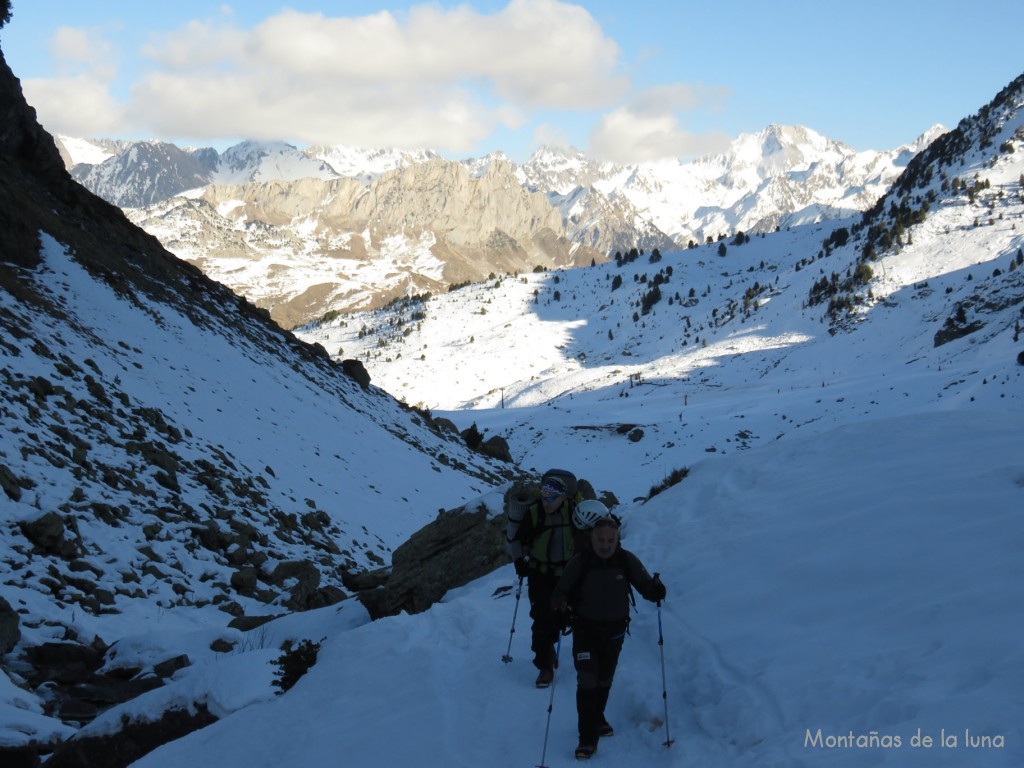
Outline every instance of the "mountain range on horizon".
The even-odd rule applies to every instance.
[[[522,166],[499,153],[461,161],[446,160],[434,152],[316,146],[301,150],[282,142],[242,142],[219,154],[213,149],[182,149],[167,143],[94,141],[57,137],[73,176],[94,192],[126,210],[131,218],[176,253],[262,307],[288,328],[327,314],[374,308],[401,296],[436,291],[496,274],[601,262],[618,252],[680,249],[744,232],[752,234],[852,215],[868,209],[898,176],[912,157],[944,131],[936,125],[909,144],[886,152],[858,152],[803,127],[772,125],[758,133],[739,136],[728,152],[688,162],[669,160],[627,166],[596,162],[576,150],[542,147]]]

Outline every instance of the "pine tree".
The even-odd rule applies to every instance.
[[[472,450],[476,450],[483,441],[483,436],[480,432],[475,422],[470,427],[461,434],[467,446]]]

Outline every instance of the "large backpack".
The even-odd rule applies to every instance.
[[[519,550],[518,534],[527,510],[540,498],[540,489],[546,479],[552,477],[559,479],[567,488],[566,496],[569,502],[570,514],[578,502],[586,498],[592,499],[596,498],[592,485],[584,479],[578,479],[575,474],[567,470],[553,468],[544,473],[539,480],[515,484],[505,493],[504,506],[506,517],[506,534],[508,554],[514,559],[523,553]]]
[[[594,567],[597,556],[591,549],[585,548],[575,556],[581,558],[581,567],[578,580],[573,588],[567,596],[567,602],[570,607],[575,607],[579,603],[584,582],[590,570]],[[636,599],[632,584],[628,582],[627,566],[621,543],[612,556],[611,561],[615,567],[621,569],[628,583],[627,594],[629,605],[635,613],[636,609]],[[626,625],[626,633],[629,634],[629,626],[631,619],[627,610]]]

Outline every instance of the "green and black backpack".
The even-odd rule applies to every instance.
[[[584,499],[592,499],[596,498],[592,485],[587,480],[577,478],[575,474],[567,470],[552,468],[545,472],[539,479],[516,483],[505,493],[504,506],[506,518],[506,537],[508,542],[516,541],[526,513],[540,498],[541,487],[548,478],[558,478],[567,488],[566,495],[569,505],[570,518],[577,504]],[[535,526],[538,521],[533,521]]]

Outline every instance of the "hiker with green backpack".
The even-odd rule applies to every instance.
[[[568,562],[552,593],[551,604],[559,625],[572,627],[574,664],[577,674],[577,705],[579,740],[575,753],[576,759],[588,759],[596,752],[599,737],[612,735],[613,729],[605,717],[605,710],[630,618],[629,614],[633,588],[645,599],[659,604],[666,597],[666,590],[657,573],[652,577],[638,558],[620,545],[620,520],[609,512],[600,501],[581,501],[575,514],[575,527],[588,532],[586,544]]]
[[[555,585],[575,550],[578,531],[573,521],[579,485],[575,475],[565,470],[551,469],[542,476],[538,496],[525,488],[514,489],[508,501],[507,514],[507,552],[514,562],[516,573],[527,581],[532,627],[531,647],[534,654],[534,665],[540,670],[535,683],[539,689],[551,686],[557,662],[556,646],[561,629],[552,610],[551,599]]]

